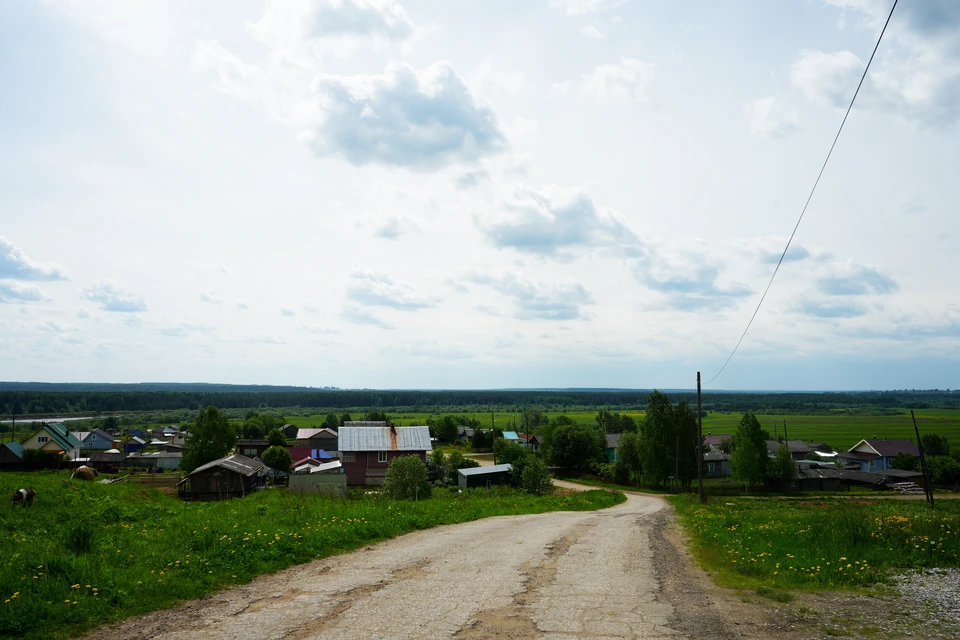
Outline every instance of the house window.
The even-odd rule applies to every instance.
[[[387,461],[387,452],[385,451],[379,451],[378,454],[378,463],[386,463]]]
[[[342,461],[346,463],[351,463],[356,461],[356,453],[342,453]]]
[[[255,448],[246,448],[248,449],[244,449],[243,455],[256,457],[257,453],[257,449]]]
[[[49,441],[49,437],[45,436],[39,436],[37,439],[38,443],[42,443],[40,444],[46,443]]]
[[[710,462],[709,464],[708,462],[708,472],[714,472],[715,470],[715,463]]]

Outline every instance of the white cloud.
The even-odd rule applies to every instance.
[[[391,240],[395,240],[403,235],[416,232],[420,230],[419,225],[413,220],[407,217],[403,217],[391,216],[380,225],[373,233],[374,236]]]
[[[281,308],[280,312],[282,316],[287,317],[293,317],[296,315],[296,311],[292,309],[286,308]]]
[[[215,331],[212,327],[204,325],[184,322],[174,326],[166,327],[159,329],[160,334],[169,337],[188,337],[193,333],[209,333]]]
[[[606,38],[605,34],[600,31],[599,29],[592,25],[586,25],[580,29],[580,33],[585,36],[590,38],[602,40]]]
[[[583,77],[582,82],[582,90],[587,94],[600,99],[618,101],[626,100],[639,102],[647,100],[647,90],[652,80],[654,65],[634,58],[622,57],[619,64],[598,65],[592,73]]]
[[[489,56],[482,59],[471,79],[470,86],[481,93],[499,92],[514,93],[520,92],[530,84],[522,70],[505,71],[494,67],[495,59]]]
[[[499,248],[512,248],[525,253],[552,256],[573,250],[595,247],[618,249],[623,253],[632,254],[642,251],[641,242],[618,213],[612,210],[598,210],[589,196],[579,190],[548,186],[538,190],[527,186],[518,186],[506,193],[496,214],[477,218],[477,223],[490,242]]]
[[[744,284],[724,278],[723,266],[729,262],[714,254],[705,242],[687,241],[682,246],[660,243],[651,246],[647,254],[629,261],[636,279],[653,291],[660,294],[658,306],[679,311],[717,310],[733,306],[742,298],[753,292]]]
[[[350,51],[364,43],[372,41],[376,46],[410,38],[417,29],[401,5],[393,0],[267,0],[263,15],[257,23],[248,24],[248,30],[254,38],[270,47],[279,62],[291,61],[307,65],[326,50],[342,53]]]
[[[80,329],[75,325],[68,325],[62,324],[56,320],[52,319],[45,319],[39,326],[40,330],[55,333],[66,333],[78,331]]]
[[[210,88],[234,98],[260,104],[270,108],[272,89],[266,74],[259,66],[246,64],[225,48],[217,41],[204,41],[195,42],[194,49],[193,63],[196,68],[210,72],[213,76]]]
[[[846,262],[833,263],[817,271],[817,287],[819,291],[825,294],[840,296],[853,296],[885,294],[891,293],[897,290],[898,286],[891,276],[876,268],[860,264],[851,260]]]
[[[396,328],[391,324],[382,320],[365,310],[352,305],[348,305],[342,309],[340,316],[342,320],[355,325],[369,325],[376,326],[382,329],[391,330]]]
[[[39,302],[51,300],[40,288],[34,285],[27,285],[15,282],[10,282],[0,281],[0,303]]]
[[[802,51],[799,57],[792,65],[789,73],[790,81],[807,99],[822,105],[841,107],[849,103],[864,65],[858,57],[847,50],[834,53],[824,53],[820,51]]]
[[[0,278],[5,278],[17,280],[44,281],[63,280],[67,279],[66,273],[56,264],[38,264],[29,259],[24,252],[4,237],[0,235]]]
[[[89,310],[82,306],[78,308],[75,313],[75,317],[83,319],[89,319],[91,316]]]
[[[579,15],[595,13],[609,10],[617,8],[626,4],[627,0],[550,0],[551,7],[565,10],[568,15]]]
[[[238,301],[235,305],[237,309],[241,310],[245,310],[249,309],[249,305],[245,302],[241,301]]]
[[[405,311],[421,309],[435,306],[434,302],[421,296],[414,286],[402,281],[395,281],[385,273],[369,270],[356,270],[351,275],[351,282],[347,290],[347,298],[357,304],[368,306],[382,306]]]
[[[99,308],[104,311],[112,312],[135,313],[146,311],[147,306],[143,298],[129,292],[120,289],[108,282],[102,282],[86,288],[82,292],[86,299],[99,304]]]
[[[222,298],[214,293],[203,293],[197,298],[202,302],[216,305],[220,305],[224,302]]]
[[[744,111],[748,119],[751,135],[772,138],[784,137],[800,129],[796,112],[786,107],[774,95],[751,102],[744,106]]]
[[[419,72],[404,64],[390,64],[383,74],[349,76],[319,75],[314,83],[314,98],[319,121],[303,134],[303,138],[317,155],[339,154],[352,164],[360,166],[374,163],[423,169],[435,169],[445,165],[473,161],[507,149],[507,142],[494,109],[475,96],[449,63],[439,62]]]
[[[547,285],[529,280],[511,271],[496,274],[480,273],[467,273],[460,276],[459,281],[488,286],[509,298],[515,306],[514,318],[524,320],[573,320],[584,319],[583,307],[593,303],[592,297],[581,283],[572,283]]]

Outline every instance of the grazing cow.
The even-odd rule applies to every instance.
[[[34,500],[36,493],[33,488],[22,489],[17,490],[14,494],[13,499],[13,505],[21,504],[25,506],[33,506]]]
[[[71,476],[72,479],[79,479],[89,481],[93,481],[97,474],[96,470],[90,467],[83,465],[78,468]]]

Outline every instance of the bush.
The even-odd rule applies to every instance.
[[[530,456],[522,472],[521,488],[526,492],[536,495],[541,495],[553,492],[553,484],[546,466],[540,459]]]
[[[407,499],[414,500],[430,498],[431,486],[429,480],[426,466],[417,455],[404,455],[391,460],[385,477],[384,489],[387,495],[394,499]]]
[[[272,446],[265,450],[262,456],[263,464],[277,472],[289,472],[292,462],[293,462],[289,451],[285,447],[279,446]]]

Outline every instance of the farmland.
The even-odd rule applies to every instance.
[[[499,515],[602,508],[623,500],[623,495],[597,491],[574,495],[534,496],[507,491],[440,492],[432,499],[413,503],[370,499],[351,500],[290,494],[284,489],[272,489],[238,500],[215,503],[184,503],[137,483],[87,484],[51,473],[0,473],[0,495],[8,496],[21,486],[33,486],[39,493],[34,508],[13,508],[6,500],[1,504],[0,533],[5,544],[0,572],[0,638],[46,638],[78,632],[104,622],[173,605],[182,600],[199,597],[227,586],[248,582],[256,576],[419,529]]]

